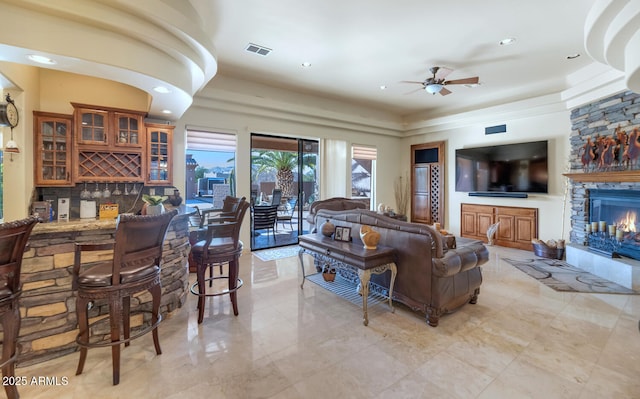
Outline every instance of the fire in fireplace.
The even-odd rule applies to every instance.
[[[640,190],[615,190],[595,189],[589,191],[589,198],[590,222],[587,226],[588,245],[591,249],[614,256],[623,255],[640,261],[640,235],[638,231],[638,217],[640,213]]]

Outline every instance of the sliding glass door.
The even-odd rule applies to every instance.
[[[298,243],[298,236],[308,232],[309,226],[306,220],[309,204],[318,197],[318,171],[317,167],[318,153],[318,141],[256,134],[252,134],[251,147],[251,227],[251,249],[254,250],[294,244]],[[272,216],[274,207],[276,211],[276,218]]]

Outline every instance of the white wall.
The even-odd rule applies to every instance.
[[[474,117],[465,123],[465,114],[450,118],[454,127],[439,129],[429,126],[429,133],[421,133],[419,128],[412,136],[402,140],[402,151],[406,165],[410,165],[410,148],[411,144],[446,140],[446,159],[445,228],[458,236],[460,232],[460,212],[462,203],[466,203],[538,208],[538,226],[539,238],[544,240],[564,238],[568,240],[570,228],[568,206],[563,218],[563,201],[565,189],[565,179],[562,175],[566,170],[569,158],[570,112],[559,105],[553,111],[545,107],[543,115],[531,116],[531,108],[526,108],[522,113],[526,115],[519,117],[516,112],[511,112],[503,119],[495,119],[501,112],[500,108],[485,110],[486,118],[478,117],[478,111],[474,111]],[[549,140],[549,194],[531,194],[525,199],[486,197],[470,197],[465,193],[455,191],[455,149],[462,148],[533,141]],[[485,127],[506,124],[508,132],[499,134],[485,135]],[[565,220],[564,233],[562,231],[562,220]]]
[[[236,134],[238,148],[236,156],[237,180],[237,194],[248,198],[250,194],[250,133],[259,133],[319,140],[324,139],[337,139],[347,141],[349,150],[351,144],[365,144],[378,147],[378,166],[376,172],[377,201],[394,205],[393,181],[400,173],[402,166],[400,160],[401,146],[398,122],[378,115],[379,120],[373,121],[363,108],[333,102],[334,109],[326,109],[327,100],[292,93],[291,102],[287,102],[280,89],[271,90],[265,86],[256,87],[256,92],[260,91],[260,96],[256,96],[254,92],[249,93],[245,83],[239,82],[237,91],[216,87],[215,82],[210,88],[196,96],[194,104],[176,124],[174,140],[174,185],[184,192],[185,182],[185,135],[187,126],[195,126],[216,131]],[[241,233],[243,242],[249,247],[249,217],[246,217],[244,226]],[[350,194],[350,175],[347,181],[348,186],[344,191]],[[330,179],[332,176],[320,176],[320,179]]]
[[[399,176],[404,176],[410,170],[410,145],[444,140],[446,154],[445,227],[456,235],[460,234],[460,203],[489,204],[537,208],[539,213],[539,239],[568,239],[570,227],[569,207],[564,212],[565,180],[562,174],[566,172],[569,157],[570,113],[558,96],[548,96],[436,119],[421,121],[408,118],[405,127],[391,116],[382,112],[371,118],[372,111],[334,101],[331,108],[327,100],[294,93],[289,100],[282,89],[275,89],[238,82],[235,87],[226,79],[218,86],[212,83],[210,88],[196,96],[194,104],[177,124],[175,153],[176,161],[174,172],[176,186],[184,190],[184,134],[187,124],[225,132],[232,132],[238,134],[238,194],[248,197],[250,191],[249,154],[251,132],[317,139],[341,139],[351,143],[375,145],[378,149],[377,176],[377,203],[394,204],[393,182]],[[523,142],[549,140],[549,194],[531,194],[525,199],[485,197],[469,197],[467,193],[455,192],[455,148]],[[485,127],[506,123],[508,132],[501,134],[485,135]],[[244,241],[249,242],[248,224],[243,230]]]

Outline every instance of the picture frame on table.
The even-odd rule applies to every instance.
[[[335,229],[334,236],[334,240],[341,241],[342,241],[342,227],[336,227]]]
[[[345,242],[351,241],[351,235],[350,237],[351,232],[351,228],[349,227],[336,227],[334,236],[334,240],[341,241],[347,241]]]

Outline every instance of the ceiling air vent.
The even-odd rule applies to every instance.
[[[246,47],[246,51],[247,51],[258,54],[263,56],[267,56],[272,50],[263,46],[257,45],[252,43],[248,43],[250,44]]]

